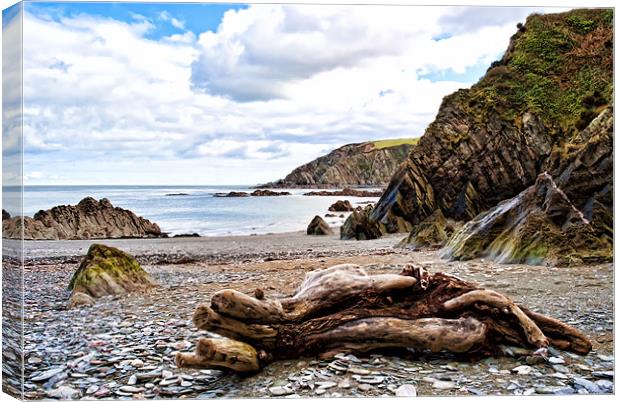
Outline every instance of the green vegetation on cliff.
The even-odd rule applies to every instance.
[[[480,108],[497,110],[506,120],[517,119],[526,111],[538,115],[547,124],[564,133],[568,133],[583,129],[600,113],[613,97],[613,10],[581,9],[559,14],[531,15],[524,26],[520,25],[518,31],[511,39],[511,44],[502,59],[492,64],[484,78],[470,89],[468,104],[474,114]]]

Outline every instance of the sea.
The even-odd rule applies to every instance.
[[[378,201],[377,197],[304,196],[303,193],[322,189],[278,189],[274,191],[289,191],[291,196],[253,197],[216,197],[215,193],[227,193],[233,191],[251,192],[255,190],[250,186],[219,186],[24,186],[24,216],[32,216],[40,210],[49,209],[58,205],[74,205],[87,196],[97,199],[108,198],[114,206],[127,209],[158,224],[162,230],[170,235],[196,233],[202,236],[223,236],[279,233],[305,230],[308,224],[315,215],[324,216],[328,211],[329,206],[339,199],[348,200],[355,206]],[[19,189],[14,187],[3,187],[3,207],[12,215],[17,215],[16,211],[10,208],[19,197]],[[324,218],[331,225],[340,225],[345,219],[337,218]]]

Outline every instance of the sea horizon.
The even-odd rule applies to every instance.
[[[87,196],[99,200],[106,197],[116,207],[127,209],[159,225],[162,231],[171,236],[196,233],[202,236],[233,236],[291,232],[305,230],[308,224],[315,215],[323,216],[332,227],[340,226],[348,215],[347,213],[335,213],[336,216],[325,217],[331,204],[338,200],[349,200],[354,207],[370,202],[376,202],[380,197],[306,196],[302,195],[309,191],[319,190],[334,191],[336,188],[278,188],[277,191],[291,192],[290,196],[264,197],[217,197],[216,193],[226,193],[234,191],[251,192],[256,185],[98,185],[24,185],[23,215],[31,217],[40,210],[47,210],[59,205],[75,205]],[[10,197],[18,197],[21,186],[3,187],[4,206],[16,205],[16,202],[5,202]],[[7,209],[11,216],[22,215],[16,211]]]

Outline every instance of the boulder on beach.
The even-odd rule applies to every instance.
[[[131,238],[160,237],[165,236],[157,224],[138,216],[131,211],[113,206],[108,199],[104,198],[98,201],[91,197],[86,197],[75,206],[67,205],[57,206],[45,211],[41,210],[32,217],[23,217],[23,233],[24,239],[33,240],[97,239],[110,238]],[[3,236],[10,238],[22,238],[22,217],[14,217],[3,221]]]
[[[370,219],[370,215],[373,209],[372,205],[367,205],[363,210],[356,210],[349,216],[340,229],[340,236],[341,240],[347,240],[351,239],[364,240],[379,238],[382,234],[380,225]]]
[[[93,244],[70,281],[69,288],[72,292],[72,296],[82,293],[94,298],[98,298],[107,295],[117,295],[146,290],[154,287],[155,283],[148,274],[132,256],[116,248],[98,244]]]
[[[400,242],[398,246],[417,249],[423,247],[438,248],[444,246],[455,230],[460,225],[452,220],[446,218],[439,208],[434,213],[427,217],[422,222],[415,226],[408,236]]]
[[[307,235],[330,235],[335,233],[333,231],[330,227],[321,217],[317,215],[311,221],[307,228]]]
[[[354,210],[354,208],[350,202],[351,201],[345,200],[338,200],[328,208],[329,211],[338,212],[349,212]]]

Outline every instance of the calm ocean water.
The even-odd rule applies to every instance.
[[[213,196],[217,193],[236,191],[253,192],[248,186],[25,186],[24,215],[31,216],[40,210],[63,204],[75,205],[86,196],[91,196],[97,199],[108,198],[113,205],[131,210],[135,213],[159,224],[163,231],[171,234],[192,233],[196,232],[204,236],[262,234],[305,230],[306,226],[315,215],[324,216],[329,206],[338,199],[349,199],[354,206],[363,201],[377,201],[378,198],[344,197],[317,197],[305,196],[301,194],[311,190],[302,189],[276,190],[292,192],[292,196],[226,198]],[[10,207],[18,194],[15,188],[3,188],[4,205],[13,216],[15,212]],[[341,223],[343,219],[325,218],[328,223],[335,225]],[[172,193],[187,193],[187,196],[166,196]]]

